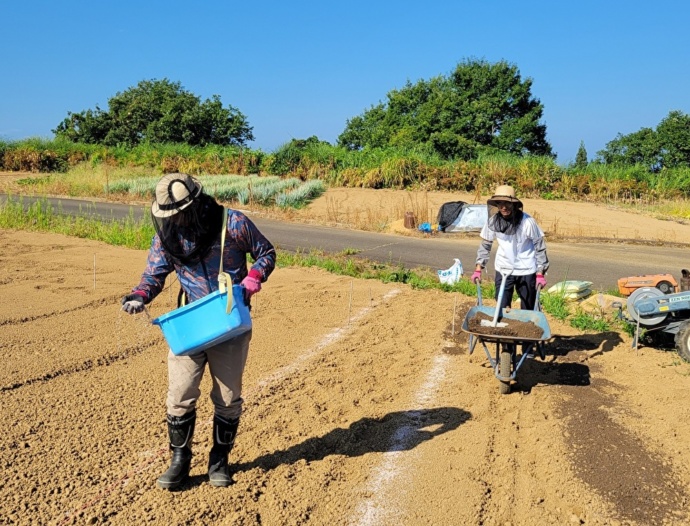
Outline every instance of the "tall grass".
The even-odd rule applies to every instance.
[[[654,174],[641,166],[613,166],[594,162],[583,168],[559,166],[551,157],[531,156],[521,157],[505,153],[481,153],[474,160],[445,160],[423,148],[412,149],[390,148],[365,148],[360,151],[350,151],[318,140],[293,141],[268,154],[258,150],[217,146],[195,147],[177,144],[143,145],[132,148],[106,148],[101,146],[77,144],[57,140],[27,139],[22,141],[0,142],[0,169],[41,173],[70,173],[85,165],[95,173],[110,172],[109,180],[116,180],[120,171],[146,172],[152,177],[171,172],[183,172],[198,175],[239,174],[272,175],[287,179],[316,180],[332,186],[460,191],[486,195],[498,184],[512,184],[521,196],[551,199],[584,200],[640,207],[677,217],[690,218],[690,168],[666,169]],[[93,189],[93,185],[84,182],[62,190],[64,195],[82,195]],[[252,192],[242,191],[237,195],[246,202],[252,201]],[[290,198],[281,198],[281,206],[289,206]],[[260,191],[256,197],[257,201],[264,199]]]

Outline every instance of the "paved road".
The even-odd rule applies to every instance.
[[[437,237],[424,239],[388,234],[382,234],[271,220],[248,214],[264,234],[279,248],[290,251],[318,249],[328,252],[339,252],[345,249],[356,249],[359,255],[376,261],[402,265],[407,268],[426,266],[436,270],[450,267],[454,258],[459,258],[467,271],[473,267],[479,237],[466,238],[450,234],[442,234]],[[679,281],[681,268],[690,268],[690,249],[660,246],[578,243],[548,243],[548,252],[551,264],[547,278],[551,284],[567,279],[592,281],[595,289],[604,290],[615,289],[618,277],[669,272]],[[48,201],[61,213],[115,219],[122,219],[131,214],[138,219],[148,213],[148,207],[85,200],[53,198]],[[24,197],[24,201],[27,205],[35,199]],[[0,203],[7,197],[0,194]]]

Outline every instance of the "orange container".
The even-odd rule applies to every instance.
[[[654,287],[666,294],[676,293],[680,291],[678,283],[671,274],[656,274],[652,275],[644,275],[619,278],[618,285],[619,292],[623,295],[628,296],[637,289],[643,287]]]

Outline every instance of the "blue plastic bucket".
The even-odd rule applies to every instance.
[[[242,287],[234,284],[232,288],[233,298],[233,305],[229,314],[226,313],[227,303],[227,292],[223,293],[216,291],[194,302],[174,310],[155,319],[152,323],[159,326],[173,354],[178,355],[186,355],[201,352],[217,344],[235,337],[251,329],[252,323],[249,310],[244,301]]]

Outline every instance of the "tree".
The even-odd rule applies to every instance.
[[[156,143],[183,143],[201,146],[211,144],[241,146],[254,139],[251,128],[245,116],[232,106],[224,108],[217,94],[204,101],[181,87],[180,83],[163,80],[143,80],[136,86],[117,94],[108,101],[109,109],[103,112],[97,105],[95,110],[87,110],[80,113],[71,113],[52,131],[59,137],[77,142],[115,146],[121,145],[132,146],[145,142]]]
[[[585,148],[584,141],[581,141],[580,145],[577,152],[575,162],[575,167],[582,169],[587,167],[588,163],[587,153]]]
[[[388,146],[425,148],[438,153],[445,158],[471,158],[484,149],[506,151],[521,155],[529,154],[552,155],[550,146],[546,140],[546,127],[539,122],[543,113],[543,105],[531,95],[531,79],[522,79],[516,66],[503,62],[492,64],[485,61],[472,60],[459,63],[449,77],[439,76],[413,84],[408,81],[402,89],[389,91],[386,102],[373,106],[361,115],[348,120],[345,129],[338,139],[338,144],[351,149]]]
[[[643,165],[653,172],[657,172],[664,168],[690,167],[690,116],[680,111],[671,111],[658,125],[656,129],[644,128],[627,135],[618,134],[615,139],[607,143],[605,149],[598,152],[600,159],[607,164],[633,165],[638,164]]]

